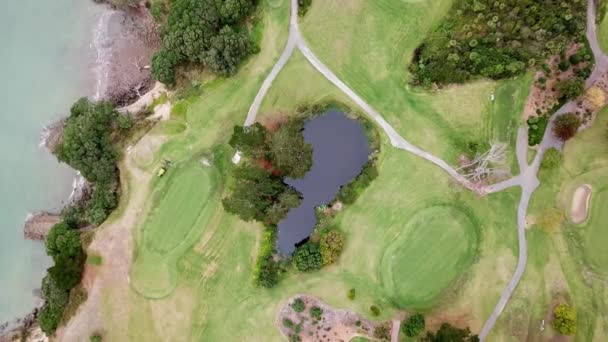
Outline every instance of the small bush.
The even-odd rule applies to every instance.
[[[351,288],[348,292],[347,295],[348,299],[353,300],[356,298],[356,292],[355,288]]]
[[[103,340],[102,335],[98,333],[94,333],[96,334],[91,335],[89,339],[90,341],[91,342],[102,342]]]
[[[327,233],[321,237],[320,244],[320,250],[322,257],[324,265],[328,265],[336,262],[339,258],[342,252],[344,245],[344,236],[340,231],[336,230],[332,230]]]
[[[421,314],[418,313],[411,316],[403,323],[402,328],[405,334],[409,337],[413,337],[417,336],[424,330],[425,326],[425,317]]]
[[[547,150],[541,163],[541,167],[544,169],[548,169],[548,170],[552,169],[556,167],[561,163],[562,159],[562,154],[557,149],[553,148]]]
[[[533,146],[539,144],[542,140],[546,127],[548,123],[548,118],[544,116],[540,116],[538,117],[532,117],[527,120],[528,126],[528,142],[529,146]]]
[[[323,312],[323,311],[320,307],[316,306],[313,306],[310,310],[311,317],[314,319],[318,321],[321,320]]]
[[[387,324],[383,324],[378,326],[374,329],[374,337],[378,339],[384,341],[388,341],[390,338],[391,327]]]
[[[292,309],[296,312],[300,313],[304,311],[306,308],[306,306],[304,302],[301,298],[296,298],[292,304],[291,305]]]
[[[372,314],[372,315],[376,317],[380,315],[381,311],[377,306],[373,305],[371,306],[370,307],[370,311]]]
[[[576,323],[577,317],[576,310],[570,306],[566,304],[561,304],[554,308],[554,315],[553,326],[560,334],[567,335],[575,335],[577,328]]]
[[[293,321],[289,320],[291,319],[285,318],[283,320],[283,326],[287,327],[288,328],[292,328],[294,325]]]

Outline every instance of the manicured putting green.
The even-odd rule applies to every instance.
[[[190,163],[179,170],[175,170],[175,174],[165,176],[171,177],[163,189],[154,195],[155,203],[145,222],[144,238],[145,248],[158,254],[166,254],[179,245],[186,237],[193,228],[202,210],[207,203],[214,187],[210,169],[206,171],[199,163]]]
[[[591,215],[587,232],[585,252],[589,260],[598,271],[608,274],[608,253],[606,250],[606,246],[608,246],[608,189],[605,189],[596,194],[592,194],[591,201]]]
[[[456,278],[468,269],[474,257],[477,239],[474,224],[466,214],[454,207],[445,205],[429,207],[415,214],[407,223],[402,231],[387,249],[382,260],[381,275],[383,283],[395,302],[402,306],[414,308],[424,308],[432,305],[437,296],[441,294]]]

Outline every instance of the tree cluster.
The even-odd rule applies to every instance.
[[[415,51],[413,60],[409,68],[413,76],[412,83],[428,87],[434,84],[442,85],[453,83],[461,83],[474,78],[483,77],[495,79],[507,78],[524,73],[528,67],[532,67],[550,55],[557,54],[563,51],[573,42],[584,42],[586,0],[559,1],[555,0],[457,0],[453,5],[448,15],[438,27],[428,35],[421,45]]]
[[[270,225],[274,225],[284,218],[291,208],[299,206],[302,199],[300,193],[284,182],[284,177],[300,178],[304,176],[312,166],[312,147],[305,142],[302,134],[303,122],[299,120],[293,120],[286,123],[274,132],[269,132],[265,127],[258,123],[247,127],[236,126],[229,143],[234,148],[241,152],[245,160],[232,171],[232,181],[229,187],[229,195],[223,199],[224,208],[229,212],[236,214],[245,221],[255,220]]]
[[[70,291],[80,282],[85,258],[85,254],[81,245],[79,232],[73,227],[62,221],[51,228],[46,240],[46,250],[48,255],[52,257],[54,265],[47,270],[47,276],[43,279],[42,286],[42,293],[45,303],[38,317],[39,324],[44,332],[50,335],[55,331],[61,321],[68,302]]]
[[[132,121],[122,117],[109,102],[92,102],[85,98],[81,98],[71,108],[70,115],[66,121],[62,137],[62,142],[56,147],[55,154],[59,160],[68,164],[82,174],[93,186],[93,193],[83,208],[79,208],[82,220],[96,225],[102,223],[117,205],[118,173],[117,163],[118,153],[113,142],[116,136],[121,134],[132,126]]]
[[[257,4],[257,0],[176,0],[171,3],[166,20],[161,29],[164,46],[152,59],[152,73],[159,81],[171,85],[175,83],[175,67],[180,64],[191,63],[201,64],[217,75],[227,76],[234,74],[242,61],[255,50],[245,23],[254,10]]]

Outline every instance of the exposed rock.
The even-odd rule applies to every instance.
[[[53,153],[58,145],[62,142],[62,136],[65,123],[65,119],[62,119],[55,122],[44,127],[42,133],[40,146],[46,148]]]
[[[44,240],[50,230],[53,226],[61,221],[61,217],[59,214],[55,214],[46,212],[36,212],[38,213],[29,214],[25,221],[24,228],[24,235],[26,239],[35,240]]]
[[[0,325],[0,342],[4,342],[20,340],[22,336],[26,336],[25,341],[48,341],[48,339],[44,333],[40,329],[37,322],[38,314],[44,303],[42,299],[31,312],[22,318],[18,318],[12,321],[6,322]]]

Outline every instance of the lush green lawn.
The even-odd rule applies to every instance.
[[[455,207],[447,205],[437,205],[420,210],[407,222],[391,244],[387,247],[382,258],[381,277],[383,284],[393,299],[401,306],[412,308],[428,308],[439,293],[448,288],[451,282],[459,276],[461,272],[467,270],[477,251],[477,231],[476,222],[471,220],[467,215]]]
[[[527,76],[499,83],[482,81],[432,92],[424,92],[408,87],[407,66],[415,49],[428,31],[437,23],[450,7],[451,0],[412,2],[397,0],[374,1],[356,0],[343,1],[330,0],[315,2],[300,25],[304,35],[315,54],[351,87],[385,117],[405,138],[454,164],[461,153],[468,152],[468,145],[475,144],[480,146],[493,140],[512,141],[519,123],[524,102],[527,96],[531,78]],[[491,100],[493,93],[496,100]]]

